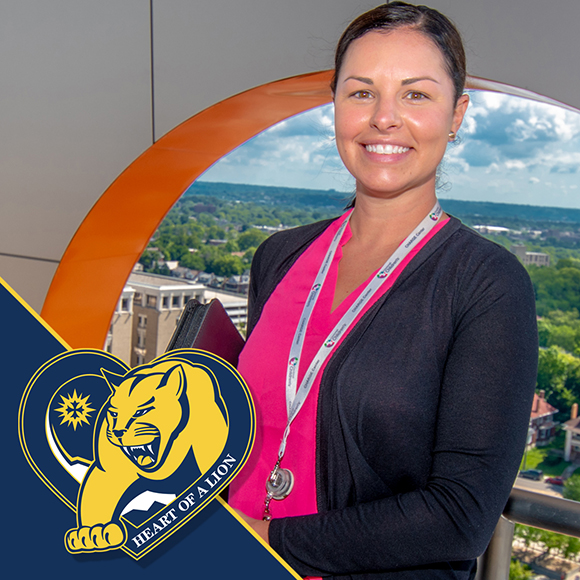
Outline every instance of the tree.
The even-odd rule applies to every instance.
[[[567,415],[572,404],[580,399],[580,359],[554,346],[540,350],[537,380],[537,388],[545,391],[548,402],[559,410],[563,415]]]
[[[531,545],[538,542],[540,538],[541,534],[541,530],[528,526],[520,524],[515,525],[514,535],[519,538],[523,540],[527,550]]]
[[[160,252],[154,250],[146,249],[140,257],[139,261],[143,266],[145,271],[152,271],[157,265],[158,260],[161,258]]]
[[[567,479],[564,484],[563,496],[568,499],[580,502],[580,474],[576,474]]]
[[[181,266],[195,270],[204,271],[206,266],[205,262],[202,256],[198,252],[194,253],[188,252],[182,256],[179,261],[180,265]]]
[[[548,268],[530,267],[528,271],[532,280],[536,296],[538,314],[544,316],[551,311],[557,310],[568,311],[574,309],[580,310],[580,270],[576,267]]]
[[[236,241],[237,240],[230,240],[225,244],[224,249],[225,251],[231,253],[240,251],[239,247]]]
[[[247,249],[242,258],[244,264],[248,264],[248,266],[252,262],[256,249],[255,247],[251,247]]]
[[[556,265],[556,268],[560,270],[564,268],[573,268],[580,269],[580,260],[573,258],[565,258],[559,260]]]
[[[565,544],[562,549],[563,556],[568,559],[577,556],[580,552],[580,539],[576,537],[566,536],[567,540]]]
[[[509,580],[528,580],[532,578],[534,574],[529,566],[518,561],[519,560],[512,559],[510,563]]]
[[[224,229],[214,224],[209,227],[206,233],[207,239],[225,239],[226,235],[226,233]]]
[[[219,276],[223,276],[228,277],[234,275],[238,275],[242,273],[244,269],[244,265],[239,257],[228,255],[222,255],[213,260],[207,269]]]
[[[560,534],[553,532],[545,530],[541,530],[539,540],[544,546],[548,554],[552,554],[552,551],[558,552],[563,550],[562,549],[566,543],[566,537]]]
[[[244,232],[238,237],[237,241],[240,251],[245,251],[252,247],[256,247],[269,236],[265,233],[256,229],[249,229]]]
[[[538,321],[539,343],[541,347],[558,346],[571,353],[580,354],[580,320],[578,311],[574,309],[566,312],[560,310],[552,311]]]

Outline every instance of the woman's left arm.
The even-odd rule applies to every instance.
[[[472,274],[465,277],[457,294],[455,333],[445,365],[440,395],[430,477],[424,488],[338,510],[308,516],[272,520],[269,531],[270,545],[301,574],[318,575],[390,570],[442,562],[474,559],[484,551],[513,485],[525,441],[537,370],[537,336],[534,296],[529,277],[515,257],[497,251],[488,261],[474,265]]]

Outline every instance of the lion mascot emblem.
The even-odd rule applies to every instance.
[[[218,458],[225,446],[228,434],[227,410],[221,396],[218,383],[210,369],[183,359],[160,360],[131,370],[124,375],[117,375],[102,369],[102,373],[111,390],[111,394],[99,412],[93,437],[94,460],[82,482],[77,503],[77,527],[66,532],[65,544],[69,552],[88,552],[109,550],[122,546],[127,536],[126,528],[120,517],[129,489],[139,481],[158,482],[172,477],[186,460],[195,462],[201,474],[207,471]]]

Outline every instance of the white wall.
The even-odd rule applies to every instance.
[[[580,79],[578,61],[580,50],[580,38],[578,31],[580,20],[580,0],[424,0],[426,4],[442,11],[453,19],[461,31],[466,45],[469,71],[472,75],[490,79],[533,91],[580,109]]]
[[[0,6],[0,77],[2,81],[0,117],[0,254],[12,255],[1,262],[0,275],[37,309],[41,306],[56,265],[35,259],[59,260],[79,225],[96,200],[118,174],[151,144],[150,53],[149,3],[139,0],[3,0]]]

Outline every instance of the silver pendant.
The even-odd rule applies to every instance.
[[[271,498],[278,501],[285,499],[292,491],[294,483],[294,477],[292,472],[288,469],[276,467],[271,473],[270,476],[266,482],[266,491]]]

